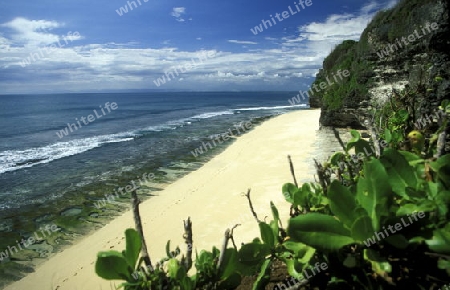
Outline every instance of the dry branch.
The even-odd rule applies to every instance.
[[[340,145],[343,149],[343,151],[347,151],[345,147],[344,143],[341,138],[339,132],[335,129],[337,128],[332,127],[332,130],[336,139],[337,139]]]
[[[235,249],[237,250],[237,248],[234,240],[233,233],[234,229],[238,227],[239,226],[241,225],[239,224],[237,224],[233,226],[230,232],[229,236],[232,242]]]
[[[186,258],[184,261],[186,269],[189,270],[192,266],[192,251],[193,247],[192,228],[192,223],[189,216],[188,216],[188,220],[184,220],[184,228],[185,232],[183,236],[184,240],[187,245],[187,249]]]
[[[319,182],[323,190],[324,194],[328,193],[327,192],[327,188],[329,181],[327,184],[327,180],[325,171],[322,165],[315,159],[314,160],[316,169],[319,180]]]
[[[381,154],[381,149],[380,144],[377,133],[371,121],[367,120],[367,121],[365,124],[368,129],[372,139],[375,151],[375,154],[377,158],[379,158]]]
[[[437,158],[438,158],[445,154],[446,133],[445,129],[444,128],[443,132],[440,133],[438,137],[437,144],[437,149],[436,153],[434,157]]]
[[[142,224],[139,209],[139,204],[142,202],[138,199],[137,195],[136,190],[135,190],[131,192],[132,197],[132,201],[133,213],[135,224],[136,229],[140,235],[142,242],[141,256],[147,267],[150,271],[153,271],[153,268],[150,257],[147,250],[146,242],[144,237]]]
[[[262,221],[258,219],[256,212],[255,212],[251,201],[250,194],[250,189],[248,189],[247,194],[244,195],[247,197],[249,204],[250,209],[258,224]]]

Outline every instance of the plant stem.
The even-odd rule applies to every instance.
[[[230,229],[227,229],[225,232],[224,240],[222,246],[220,254],[219,259],[217,266],[217,270],[221,271],[220,270],[223,263],[224,258],[226,249],[227,249],[228,242],[230,238]]]
[[[294,167],[292,162],[291,157],[292,156],[288,155],[288,158],[290,166],[290,171],[294,181],[295,186],[298,187],[298,184],[295,176]]]

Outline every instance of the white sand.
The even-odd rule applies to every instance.
[[[172,247],[179,245],[184,252],[185,247],[183,239],[183,220],[190,216],[193,223],[194,249],[211,249],[214,244],[220,248],[225,230],[238,223],[243,224],[234,231],[235,243],[248,242],[259,235],[258,227],[250,212],[247,200],[241,195],[251,187],[251,195],[255,210],[261,219],[271,215],[269,203],[273,201],[278,208],[285,226],[289,212],[289,204],[285,202],[281,192],[282,185],[287,182],[292,182],[286,155],[291,155],[295,166],[297,180],[312,180],[311,171],[313,164],[311,155],[314,151],[315,134],[319,127],[320,110],[305,110],[288,113],[269,120],[238,139],[223,152],[215,157],[198,170],[189,174],[170,185],[156,196],[144,202],[140,208],[148,247],[153,264],[165,255],[165,243],[170,239]],[[96,276],[94,269],[96,254],[100,251],[113,249],[121,251],[125,248],[124,234],[125,228],[134,227],[132,212],[126,212],[102,228],[38,266],[35,272],[5,288],[7,290],[20,290],[29,289],[48,290],[52,289],[73,290],[115,289],[115,285],[119,285],[120,281],[107,281]]]

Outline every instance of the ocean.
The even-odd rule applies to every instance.
[[[143,199],[149,198],[152,194],[178,178],[198,168],[213,156],[233,142],[233,138],[221,138],[225,134],[237,136],[245,131],[244,123],[251,124],[252,128],[268,118],[291,111],[308,108],[307,104],[290,105],[289,101],[296,92],[153,92],[149,93],[104,93],[33,95],[0,95],[0,235],[0,251],[31,235],[41,227],[50,224],[56,224],[61,230],[53,239],[43,242],[39,255],[27,250],[15,254],[13,259],[5,258],[0,262],[0,279],[14,279],[18,277],[5,277],[5,265],[19,260],[43,258],[62,246],[72,243],[73,239],[103,225],[114,216],[128,208],[129,196],[124,196],[115,203],[99,204],[105,197],[134,180],[141,180],[143,175],[150,176],[152,185],[138,191]]]

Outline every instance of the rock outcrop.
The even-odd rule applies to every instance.
[[[346,41],[336,48],[324,61],[323,69],[318,74],[315,82],[318,83],[337,70],[346,68],[352,75],[338,86],[332,86],[310,98],[310,107],[320,107],[322,111],[320,122],[325,126],[361,128],[365,126],[362,121],[368,116],[371,109],[384,103],[394,91],[400,91],[407,87],[417,91],[416,110],[418,116],[431,113],[439,106],[443,99],[450,99],[450,10],[448,1],[440,0],[427,1],[409,0],[403,0],[390,10],[379,12],[363,32],[359,42]]]

